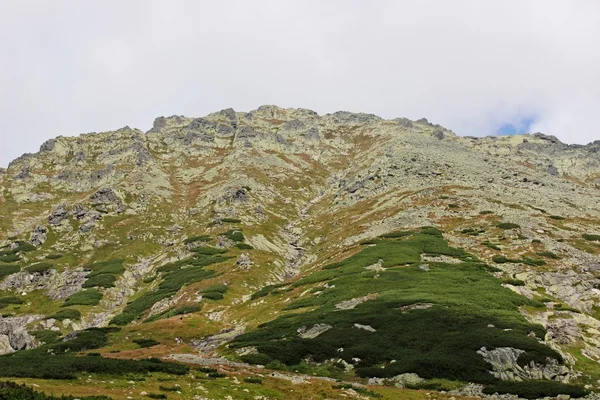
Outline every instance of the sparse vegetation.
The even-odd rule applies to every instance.
[[[525,350],[528,355],[543,363],[548,356],[562,361],[560,354],[527,335],[533,331],[537,337],[544,337],[545,332],[542,326],[529,323],[519,312],[519,306],[537,304],[502,287],[500,281],[487,272],[485,264],[466,260],[458,264],[430,263],[428,272],[419,268],[421,254],[439,254],[469,260],[471,256],[462,250],[449,247],[438,229],[427,228],[409,235],[399,235],[393,239],[378,239],[375,244],[342,261],[299,280],[294,286],[303,286],[326,280],[331,287],[325,291],[293,301],[286,309],[311,308],[305,312],[284,315],[236,338],[230,346],[234,348],[255,346],[260,353],[240,357],[245,361],[270,366],[280,363],[291,370],[307,357],[318,363],[337,357],[354,364],[356,373],[363,377],[390,377],[407,372],[413,372],[424,378],[440,378],[487,383],[496,380],[488,371],[489,366],[476,352],[480,347],[509,346]],[[304,339],[298,335],[297,329],[303,326],[307,328],[327,322],[332,328],[312,339]],[[335,305],[344,300],[360,297],[379,292],[378,297],[365,302],[352,309],[337,311]],[[365,270],[363,266],[375,263],[380,259],[385,270],[377,272]],[[430,308],[402,311],[403,307],[418,303],[432,303]],[[373,331],[357,329],[355,323],[372,327]],[[489,330],[488,324],[492,324],[500,329]],[[352,358],[360,358],[357,364]],[[386,345],[393,342],[395,346]]]
[[[243,242],[245,238],[244,237],[243,233],[239,230],[229,230],[222,235],[235,242]]]
[[[0,280],[6,276],[16,273],[20,271],[20,267],[16,265],[12,265],[0,264]]]
[[[104,274],[100,275],[96,275],[86,280],[86,282],[81,286],[84,288],[89,288],[98,287],[109,288],[115,286],[116,277],[111,274]]]
[[[198,236],[193,236],[189,237],[184,240],[184,244],[189,244],[201,241],[202,242],[207,242],[213,239],[210,236],[206,235],[196,235]]]
[[[7,377],[23,377],[49,379],[75,379],[77,373],[99,373],[113,375],[123,375],[130,373],[162,372],[181,375],[187,373],[189,367],[179,364],[163,362],[157,359],[131,360],[111,359],[97,356],[93,357],[82,357],[73,354],[84,351],[96,349],[105,346],[108,342],[107,334],[114,332],[114,328],[90,328],[80,333],[73,339],[66,341],[56,341],[31,350],[25,350],[0,357],[0,376]]]
[[[94,306],[98,304],[102,298],[102,294],[99,290],[95,289],[88,289],[76,293],[72,295],[64,301],[63,307],[67,306],[78,305],[85,305]]]
[[[158,301],[171,296],[178,292],[181,288],[192,283],[214,276],[215,272],[203,269],[206,266],[227,260],[228,258],[218,255],[212,256],[208,255],[197,254],[189,258],[171,263],[157,269],[163,276],[163,280],[156,290],[148,292],[127,305],[122,313],[111,320],[111,324],[120,325],[125,325],[140,317],[143,313]]]
[[[583,234],[582,236],[585,240],[592,241],[600,241],[600,235],[592,234]]]
[[[152,339],[142,338],[138,338],[131,340],[135,343],[141,348],[146,348],[154,346],[160,344],[158,341]]]
[[[503,222],[505,223],[500,223],[496,225],[499,228],[505,230],[515,229],[520,228],[520,225],[513,223]]]
[[[62,395],[59,397],[45,395],[44,393],[38,392],[27,386],[8,381],[0,381],[0,399],[5,400],[112,400],[108,397],[104,396],[91,396],[83,397],[79,396],[75,397]]]
[[[534,399],[548,397],[555,397],[561,394],[569,395],[574,398],[584,398],[589,392],[580,386],[544,380],[545,381],[528,381],[522,382],[500,381],[494,383],[486,386],[483,390],[485,394],[495,394],[493,393],[504,394],[509,393],[514,394],[527,399]]]
[[[174,316],[188,314],[201,311],[203,305],[199,304],[191,304],[189,305],[184,305],[172,308],[167,310],[162,313],[153,316],[146,319],[144,322],[152,322],[161,319],[165,319],[170,318]]]
[[[66,319],[75,320],[79,320],[81,317],[81,312],[75,309],[70,309],[66,308],[68,309],[62,309],[60,310],[56,313],[49,317],[57,320],[62,321]]]
[[[548,258],[553,259],[560,259],[560,257],[554,253],[549,251],[545,251],[541,252],[537,252],[536,254],[539,256]]]
[[[23,300],[17,297],[13,296],[9,296],[5,297],[0,297],[0,309],[2,309],[12,304],[23,304],[24,302]]]

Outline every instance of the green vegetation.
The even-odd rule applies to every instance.
[[[241,223],[241,220],[236,218],[228,218],[226,217],[221,219],[221,222],[226,223]]]
[[[9,297],[0,297],[0,309],[7,307],[8,305],[15,304],[23,304],[24,302],[23,300],[17,297],[11,296],[7,296]]]
[[[517,279],[514,279],[510,278],[512,279],[506,279],[502,282],[506,284],[508,284],[514,286],[525,286],[525,282],[521,280]]]
[[[523,257],[520,259],[511,259],[504,256],[493,256],[492,261],[499,264],[506,263],[520,263],[528,265],[539,266],[545,265],[547,263],[543,260],[540,260],[532,259],[528,257]]]
[[[166,399],[168,398],[166,394],[158,393],[149,393],[148,396],[149,398],[163,400],[161,399]]]
[[[15,253],[12,254],[0,255],[0,262],[10,263],[18,261],[21,259],[19,255]]]
[[[206,242],[212,240],[212,239],[210,236],[206,235],[196,235],[198,236],[193,236],[189,237],[184,240],[184,244],[189,244],[194,243],[199,241]]]
[[[148,309],[157,302],[163,299],[170,297],[178,292],[182,287],[214,276],[214,272],[209,270],[205,270],[204,267],[213,264],[225,261],[229,258],[218,255],[210,255],[196,254],[189,258],[171,263],[158,268],[158,272],[162,274],[163,280],[156,290],[144,294],[127,305],[121,314],[112,319],[111,324],[120,325],[125,325],[140,317]]]
[[[565,218],[561,216],[555,215],[551,215],[550,218],[556,220],[565,220]]]
[[[0,264],[0,279],[1,279],[9,275],[16,273],[20,271],[20,267],[16,265],[6,265]]]
[[[488,241],[484,242],[482,244],[494,250],[500,251],[501,249],[500,247]]]
[[[63,307],[75,305],[86,305],[93,306],[98,305],[102,298],[102,294],[99,290],[95,289],[88,289],[75,293],[65,300]]]
[[[270,285],[267,285],[262,288],[258,291],[252,294],[251,296],[251,300],[255,300],[262,297],[266,296],[278,288],[283,286],[285,285],[279,284],[274,284]]]
[[[461,230],[461,233],[473,236],[477,236],[480,234],[485,232],[485,230],[480,228],[465,228]]]
[[[258,384],[262,384],[262,379],[257,377],[246,377],[245,379],[244,377],[244,382],[249,383]]]
[[[548,258],[553,259],[560,259],[560,257],[554,253],[549,251],[545,251],[541,252],[537,252],[536,254],[539,256]]]
[[[66,319],[75,320],[79,320],[81,317],[81,312],[75,309],[62,309],[53,315],[49,317],[57,320],[62,321]]]
[[[245,243],[236,243],[235,247],[242,250],[250,250],[255,249],[252,246]]]
[[[200,293],[202,293],[204,298],[212,300],[220,300],[224,298],[224,294],[227,292],[228,288],[226,285],[213,285],[201,291]]]
[[[483,210],[478,213],[481,215],[485,215],[494,214],[494,212],[489,210]]]
[[[552,381],[531,381],[521,382],[499,381],[485,387],[483,391],[486,394],[507,394],[505,393],[515,394],[522,398],[533,399],[548,397],[555,397],[561,394],[569,395],[573,398],[581,398],[586,396],[590,392],[579,386],[559,383]]]
[[[227,250],[225,249],[221,249],[212,247],[204,246],[200,246],[192,249],[190,250],[198,254],[205,255],[212,255],[223,254],[227,252]]]
[[[133,339],[133,342],[137,344],[141,348],[146,348],[154,346],[160,344],[158,341],[151,339],[143,338],[139,338],[137,339]]]
[[[107,288],[114,287],[118,275],[122,274],[125,270],[123,264],[124,260],[120,259],[113,259],[105,261],[93,263],[84,267],[84,269],[92,271],[87,275],[87,279],[83,286],[85,288],[102,287]]]
[[[600,235],[592,234],[583,234],[582,236],[585,240],[592,241],[600,241]]]
[[[244,237],[243,233],[239,230],[230,230],[224,233],[223,232],[223,236],[235,242],[243,242],[245,238]]]
[[[519,313],[519,306],[539,304],[502,287],[500,280],[488,273],[489,268],[485,264],[472,261],[473,257],[461,249],[449,247],[441,232],[434,228],[426,228],[407,235],[396,234],[395,238],[375,240],[375,244],[344,260],[330,265],[299,280],[293,286],[305,286],[328,280],[329,289],[312,295],[303,287],[304,296],[290,303],[287,309],[310,308],[303,313],[288,313],[238,337],[230,345],[231,349],[255,345],[259,353],[240,357],[245,361],[273,366],[281,365],[293,370],[307,359],[319,363],[336,357],[354,365],[356,374],[362,377],[392,377],[409,371],[422,377],[490,383],[497,381],[489,372],[490,366],[475,352],[482,347],[513,347],[525,350],[526,358],[543,363],[549,357],[562,361],[560,354],[535,339],[545,337],[543,326],[530,323]],[[420,270],[421,254],[447,255],[464,261],[456,264],[429,263],[429,271]],[[309,329],[319,324],[327,324],[332,327],[314,338],[302,338],[297,331],[301,327]],[[339,310],[336,305],[343,301],[370,295],[379,295],[351,309]],[[368,271],[364,267],[380,261],[385,271]],[[417,304],[431,304],[431,307],[409,307]],[[273,289],[262,289],[264,294]],[[370,327],[363,329],[354,324]],[[527,336],[533,331],[536,337]],[[496,328],[487,328],[490,323]]]
[[[50,263],[45,262],[41,262],[41,263],[34,264],[27,267],[26,270],[31,273],[36,273],[43,274],[54,268],[54,266]]]
[[[18,246],[13,249],[0,249],[0,262],[5,262],[10,263],[18,261],[22,258],[18,254],[20,253],[29,252],[37,249],[34,246],[27,242],[21,241],[17,241]]]
[[[161,319],[165,319],[170,318],[174,316],[188,314],[201,311],[203,305],[199,304],[192,304],[188,305],[184,305],[172,308],[165,311],[161,313],[148,318],[143,322],[152,322]]]
[[[64,256],[61,254],[50,254],[52,255],[48,255],[44,258],[51,260],[54,260],[62,258]]]
[[[61,333],[59,332],[48,330],[39,330],[41,331],[36,331],[32,332],[32,335],[37,339],[44,344],[48,344],[56,342],[61,335]]]
[[[44,393],[38,392],[27,386],[8,381],[0,381],[0,400],[77,400],[110,400],[110,398],[105,396],[77,397],[63,395],[59,397],[45,395]]]
[[[162,372],[181,375],[187,373],[189,367],[179,364],[163,362],[157,359],[131,360],[109,359],[100,356],[82,357],[73,354],[80,352],[99,348],[108,345],[108,334],[115,331],[115,328],[90,328],[79,333],[76,337],[66,341],[56,341],[52,343],[43,345],[35,349],[21,351],[0,357],[0,376],[7,377],[22,377],[46,379],[75,379],[77,373],[96,373],[114,375],[124,375],[130,373]]]
[[[120,259],[113,259],[88,265],[83,268],[92,271],[86,276],[89,278],[105,274],[109,274],[116,275],[122,274],[125,270],[123,264],[124,260]]]
[[[203,298],[211,300],[220,300],[224,298],[224,296],[222,293],[214,292],[203,293]]]
[[[503,222],[505,223],[500,223],[496,225],[499,228],[504,230],[515,229],[520,228],[520,225],[513,223],[509,223]]]
[[[116,277],[111,274],[104,274],[100,275],[96,275],[86,280],[86,282],[81,286],[84,288],[89,288],[98,287],[109,288],[115,286]]]

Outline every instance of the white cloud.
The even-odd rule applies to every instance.
[[[36,151],[43,141],[54,136],[113,129],[126,125],[147,129],[155,116],[177,114],[197,116],[228,107],[246,111],[264,104],[310,108],[322,113],[345,110],[374,113],[389,118],[404,116],[415,119],[425,117],[464,135],[488,135],[506,123],[518,125],[523,118],[534,117],[535,121],[530,130],[554,134],[567,143],[584,143],[600,139],[600,3],[594,0],[566,1],[352,1],[222,1],[218,2],[130,0],[97,2],[30,0],[0,3],[0,166],[23,153]]]

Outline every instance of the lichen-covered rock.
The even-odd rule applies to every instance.
[[[48,220],[49,224],[52,225],[59,225],[63,220],[67,219],[69,214],[66,208],[66,204],[61,204],[58,208],[49,215]]]
[[[236,262],[236,265],[243,270],[249,270],[253,264],[248,254],[246,253],[242,253]]]
[[[120,200],[113,188],[102,188],[90,195],[90,199],[93,204],[115,204],[120,203]]]
[[[34,246],[38,247],[42,245],[46,240],[47,236],[47,228],[43,226],[37,226],[32,233],[30,237],[30,241]]]

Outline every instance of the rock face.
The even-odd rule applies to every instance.
[[[37,321],[43,318],[43,315],[26,315],[24,316],[5,318],[0,316],[0,354],[5,354],[20,350],[30,349],[36,347],[37,340],[29,334],[26,328],[27,324]]]
[[[541,379],[552,380],[567,383],[579,375],[566,366],[558,364],[557,360],[549,359],[546,364],[540,365],[532,361],[528,364],[523,366],[519,365],[518,358],[525,351],[508,347],[497,348],[492,350],[488,350],[483,346],[478,352],[493,368],[492,374],[499,379],[513,381],[519,381],[533,379]]]

